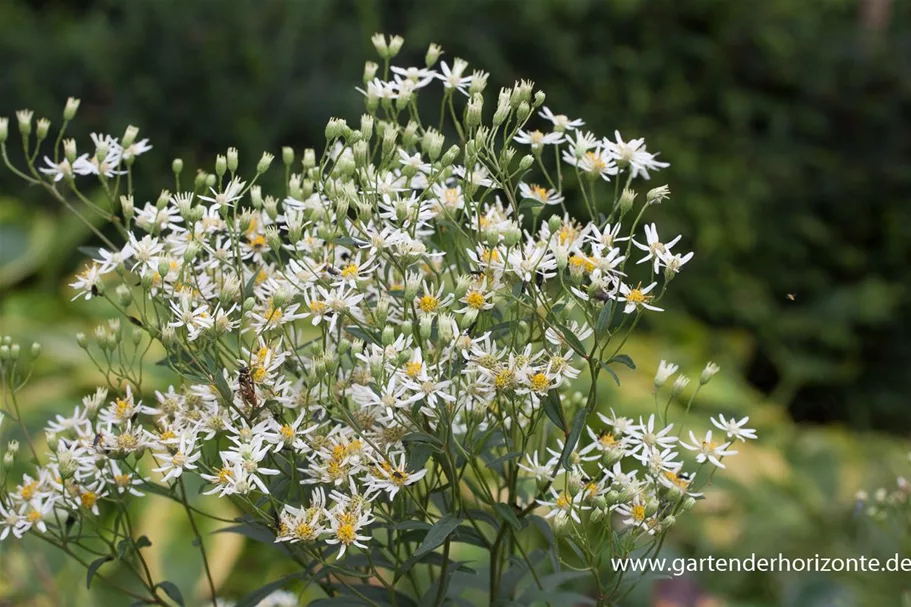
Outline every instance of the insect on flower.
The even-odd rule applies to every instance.
[[[241,366],[238,371],[238,383],[240,396],[245,404],[252,409],[258,408],[258,400],[255,391],[255,386],[250,368],[246,366]]]

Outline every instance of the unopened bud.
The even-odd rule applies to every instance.
[[[39,140],[43,140],[47,136],[51,123],[47,118],[42,118],[37,121],[36,126],[36,135]]]
[[[712,378],[720,369],[720,367],[711,361],[707,363],[700,376],[700,384],[703,385],[707,384]]]
[[[74,118],[76,114],[80,104],[80,100],[73,97],[69,97],[66,102],[65,107],[63,113],[63,117],[65,121],[70,121]]]
[[[443,52],[440,46],[431,42],[425,55],[425,66],[430,69],[436,63]]]
[[[220,178],[224,175],[227,169],[227,160],[225,156],[221,155],[216,155],[215,171],[216,175]]]
[[[227,151],[226,158],[226,165],[228,170],[233,174],[237,170],[239,162],[239,156],[237,148],[233,147],[229,147]]]

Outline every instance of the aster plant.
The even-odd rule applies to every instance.
[[[709,363],[684,407],[670,407],[689,382],[664,360],[654,379],[654,413],[637,420],[617,415],[610,405],[620,391],[618,369],[637,367],[624,348],[643,316],[660,313],[665,291],[693,254],[679,252],[680,236],[666,241],[645,213],[671,196],[667,186],[638,189],[665,166],[641,139],[595,136],[583,123],[547,109],[544,94],[526,80],[485,99],[488,75],[430,45],[423,68],[393,66],[402,38],[373,38],[382,63],[367,62],[361,89],[367,110],[354,128],[341,118],[328,121],[323,151],[282,149],[283,189],[273,193],[260,186],[274,159],[266,152],[248,173],[233,148],[188,180],[180,160],[173,161],[173,183],[151,197],[134,189],[133,166],[152,146],[131,126],[121,138],[93,134],[89,153],[64,135],[80,104],[71,98],[55,137],[48,121],[17,113],[23,159],[10,159],[8,119],[0,120],[3,159],[8,168],[76,213],[96,234],[99,244],[72,285],[78,298],[105,298],[120,314],[77,341],[99,367],[105,384],[46,427],[47,453],[28,441],[37,468],[0,488],[0,535],[36,535],[86,566],[88,580],[115,585],[139,604],[184,604],[179,587],[153,578],[142,553],[150,540],[133,532],[134,505],[152,495],[180,502],[194,532],[210,590],[200,601],[224,604],[208,567],[207,539],[198,529],[210,499],[228,500],[239,514],[228,528],[278,545],[289,574],[239,600],[241,605],[294,604],[304,595],[321,605],[616,604],[636,582],[613,569],[610,559],[658,552],[670,527],[691,508],[736,442],[756,438],[744,420],[717,418],[703,436],[686,427],[693,398],[719,368]],[[17,394],[28,377],[29,357],[7,338],[0,353],[5,415],[22,424]],[[144,373],[154,355],[180,379],[165,390],[152,392]],[[420,94],[441,101],[438,110],[423,116],[417,101]],[[116,580],[105,573],[116,560],[133,576]],[[19,447],[11,442],[3,458],[8,471]],[[94,214],[114,227],[99,231]]]

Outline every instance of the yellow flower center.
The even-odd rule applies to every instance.
[[[327,308],[327,303],[320,301],[314,301],[309,304],[310,311],[316,315],[320,315],[324,313]]]
[[[631,510],[632,517],[634,521],[639,522],[644,521],[646,517],[645,506],[643,505],[634,505]]]
[[[569,498],[565,493],[561,493],[557,498],[556,503],[555,501],[557,507],[564,510],[569,509],[571,503]]]
[[[92,508],[96,504],[97,500],[97,495],[93,492],[89,491],[81,494],[80,498],[82,505],[87,508]]]
[[[261,383],[265,379],[267,375],[267,371],[264,367],[260,366],[256,366],[251,370],[250,375],[251,379],[256,383]]]
[[[531,187],[531,193],[532,197],[540,201],[545,202],[548,197],[548,191],[543,187],[534,183]]]
[[[347,278],[356,277],[358,273],[359,269],[357,264],[352,263],[342,268],[341,273],[342,277]]]
[[[34,523],[38,522],[41,518],[41,513],[36,510],[31,510],[27,516],[28,521],[32,523]]]
[[[640,305],[650,300],[652,298],[644,293],[640,288],[635,288],[630,291],[626,297],[628,302]]]
[[[115,414],[120,418],[124,418],[129,416],[131,404],[130,402],[124,399],[117,399],[115,402]]]
[[[234,475],[232,470],[226,467],[224,467],[219,470],[217,477],[217,482],[220,484],[227,484]]]
[[[30,500],[34,495],[37,489],[38,485],[38,481],[34,481],[22,487],[20,491],[20,495],[23,500]]]
[[[253,237],[248,237],[250,246],[255,250],[259,251],[265,248],[267,243],[265,236],[260,234]]]
[[[346,545],[349,545],[354,542],[356,538],[356,534],[354,526],[348,522],[339,526],[336,533],[338,540]]]
[[[482,309],[485,303],[485,298],[484,294],[478,291],[472,291],[467,294],[466,299],[466,303],[471,307],[478,310]]]
[[[593,152],[586,152],[585,156],[588,160],[589,170],[595,173],[599,173],[606,168],[606,164],[600,154]]]
[[[115,475],[114,478],[115,482],[118,487],[123,488],[131,484],[131,474],[121,474],[119,475]]]
[[[291,426],[286,424],[280,428],[280,434],[284,440],[290,440],[294,435],[294,430]]]
[[[533,391],[538,392],[545,392],[549,389],[550,381],[544,373],[539,372],[535,374],[530,377],[530,386]]]
[[[426,313],[430,313],[435,311],[440,303],[437,297],[428,294],[421,297],[418,301],[418,305],[421,311]]]
[[[497,389],[503,389],[511,386],[514,380],[514,372],[509,369],[504,369],[497,373],[495,377],[495,385]]]
[[[406,364],[405,369],[406,374],[410,377],[415,377],[421,373],[422,367],[422,363],[419,361],[411,361]]]

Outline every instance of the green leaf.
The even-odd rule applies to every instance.
[[[494,509],[500,517],[506,521],[511,527],[517,531],[523,529],[523,522],[519,520],[514,510],[508,505],[504,503],[498,503],[494,505]]]
[[[184,607],[185,604],[181,593],[178,587],[170,581],[164,581],[156,584],[156,588],[161,588],[167,596],[177,603],[180,607]]]
[[[611,376],[619,387],[620,384],[620,380],[617,374],[605,363],[601,362],[600,364],[601,368]]]
[[[561,465],[567,470],[571,469],[570,458],[577,444],[587,417],[587,410],[583,407],[574,415],[571,429],[568,435],[562,452],[560,458]]]
[[[347,326],[343,329],[356,338],[366,342],[364,343],[371,342],[377,345],[382,345],[380,340],[371,332],[369,332],[357,326]]]
[[[100,567],[107,562],[114,560],[114,557],[110,555],[106,555],[91,562],[87,568],[86,587],[88,589],[90,588],[92,580]]]
[[[434,524],[425,537],[423,541],[414,554],[414,557],[418,557],[431,551],[440,546],[445,540],[461,523],[463,519],[447,514]]]
[[[565,433],[567,432],[566,421],[559,393],[557,389],[553,389],[548,392],[547,396],[544,400],[544,412],[553,423]]]
[[[626,366],[631,369],[635,370],[636,366],[634,362],[631,357],[625,354],[620,354],[611,358],[607,363],[608,364],[615,362],[622,364]]]
[[[512,451],[487,462],[488,467],[493,467],[503,463],[512,459],[520,457],[524,453],[521,451]]]
[[[561,323],[557,323],[557,326],[562,334],[568,345],[578,354],[587,360],[588,359],[588,355],[583,344],[570,329]]]

